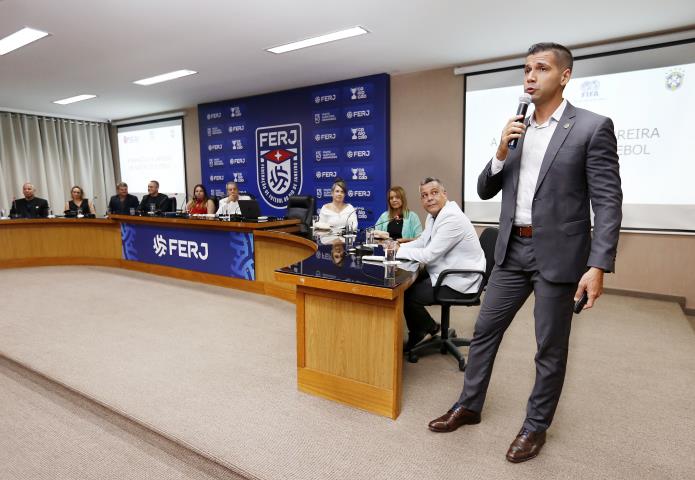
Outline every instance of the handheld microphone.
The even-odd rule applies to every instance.
[[[521,115],[525,117],[530,103],[532,102],[532,98],[529,94],[525,93],[519,97],[519,104],[517,109],[516,116]],[[508,143],[508,149],[514,150],[517,146],[519,138],[513,138]],[[523,121],[523,118],[520,120]]]

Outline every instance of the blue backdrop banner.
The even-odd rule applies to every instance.
[[[250,280],[255,280],[253,238],[251,233],[164,227],[122,223],[121,226],[123,259],[184,269]]]
[[[346,201],[357,208],[361,226],[371,225],[386,206],[386,192],[390,185],[389,161],[389,77],[387,73],[354,79],[239,99],[198,105],[203,183],[211,194],[219,197],[226,196],[225,185],[229,180],[237,182],[240,190],[256,196],[264,215],[284,216],[289,195],[310,194],[316,197],[317,209],[330,200],[330,187],[338,176],[347,182],[349,191]]]

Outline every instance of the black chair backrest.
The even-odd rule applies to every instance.
[[[211,197],[212,200],[214,204],[215,211],[216,213],[219,208],[219,204],[220,200],[219,198],[215,196],[216,197]]]
[[[177,208],[177,201],[176,197],[172,196],[167,199],[167,202],[164,207],[165,207],[165,211],[170,212],[176,212]]]
[[[486,279],[489,278],[494,265],[494,252],[499,230],[494,227],[488,227],[480,234],[479,240],[486,259]]]
[[[306,225],[310,225],[312,216],[314,214],[315,206],[315,201],[313,195],[305,195],[301,196],[290,196],[288,200],[286,218],[296,218]]]

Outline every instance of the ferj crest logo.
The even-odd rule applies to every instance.
[[[285,207],[290,196],[298,194],[301,190],[303,177],[302,172],[302,150],[301,123],[288,124],[262,127],[256,128],[256,146],[257,180],[259,192],[266,203],[273,208],[280,209]]]

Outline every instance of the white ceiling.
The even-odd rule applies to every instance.
[[[26,26],[50,32],[50,36],[0,58],[0,108],[113,120],[192,106],[200,103],[233,98],[383,72],[394,74],[470,63],[523,54],[528,45],[540,41],[555,41],[571,47],[665,30],[691,28],[695,23],[695,7],[692,0],[667,0],[637,3],[632,0],[528,3],[498,1],[410,0],[258,0],[254,1],[216,0],[0,0],[0,38]],[[356,25],[364,26],[371,34],[280,55],[265,52],[265,48]],[[198,75],[149,87],[134,85],[131,81],[183,68],[197,70]],[[66,106],[54,105],[51,101],[84,93],[96,94],[99,98]]]

